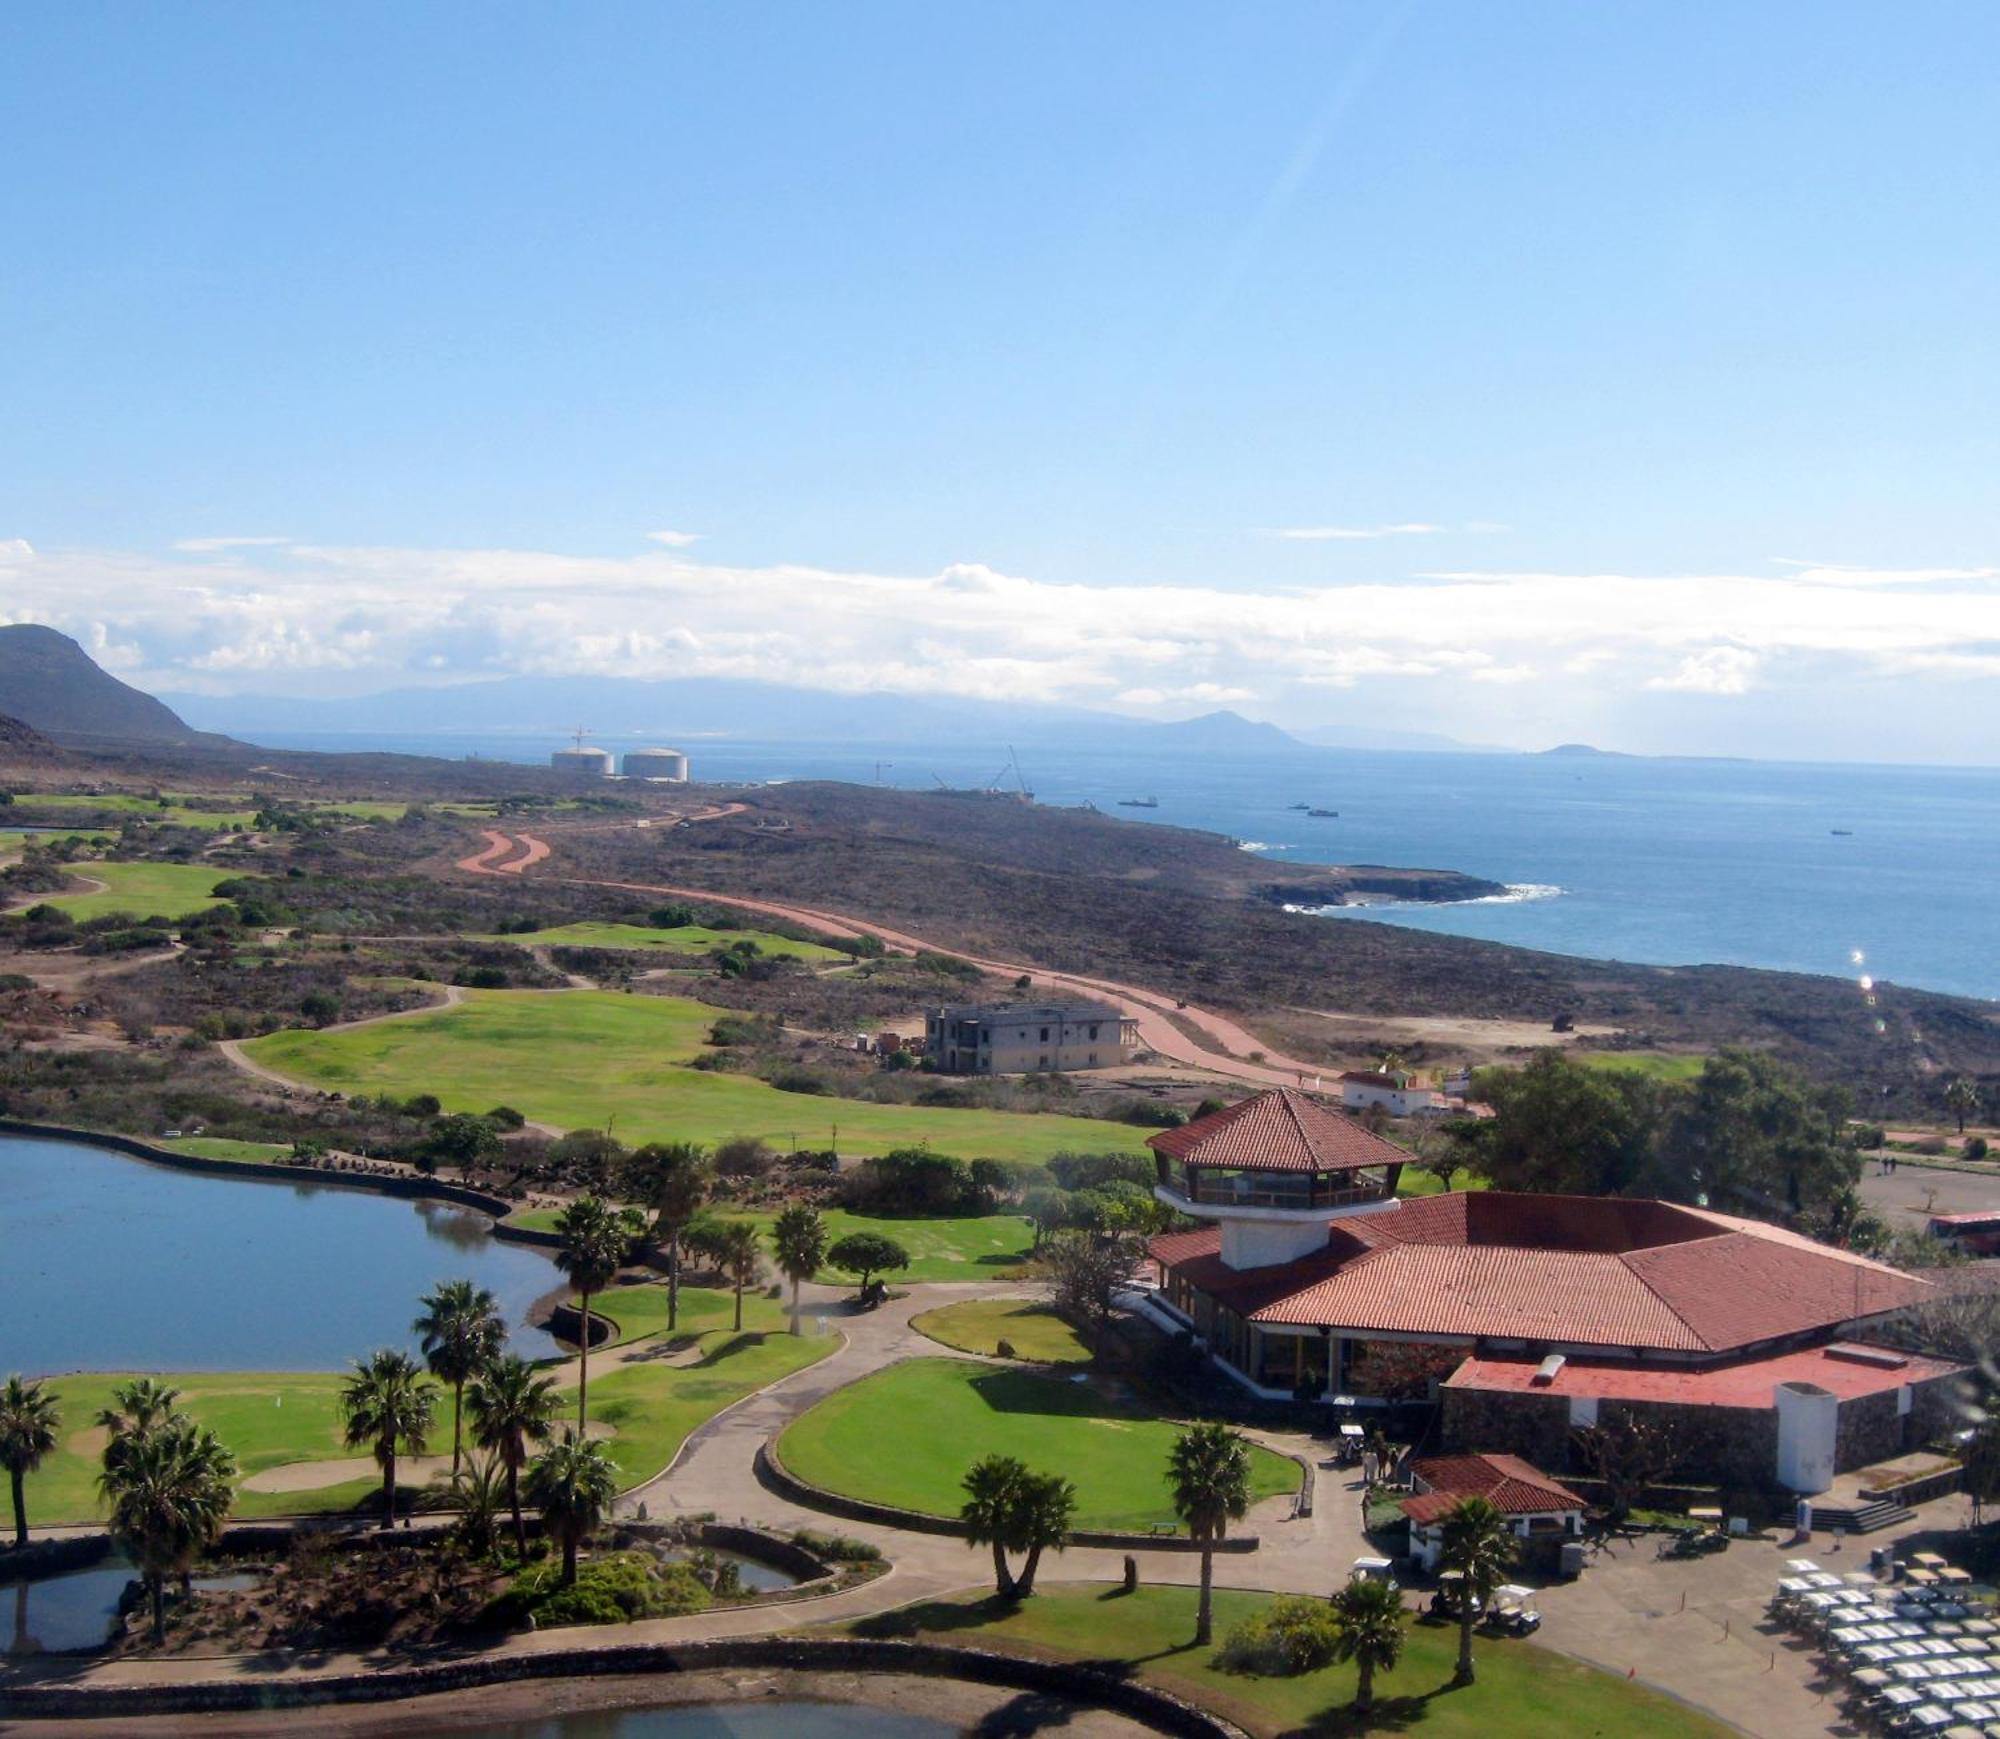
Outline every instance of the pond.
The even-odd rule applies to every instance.
[[[763,1702],[577,1713],[537,1721],[438,1730],[430,1739],[952,1739],[960,1730],[950,1723],[907,1712],[859,1705],[805,1701]]]
[[[554,1339],[525,1325],[532,1304],[560,1283],[552,1263],[538,1250],[496,1240],[488,1216],[445,1204],[404,1200],[336,1186],[186,1173],[82,1142],[0,1135],[0,1317],[7,1326],[4,1371],[46,1375],[78,1370],[328,1370],[384,1345],[416,1350],[411,1326],[420,1296],[439,1280],[465,1277],[495,1293],[510,1325],[514,1350],[536,1357],[559,1350]]]
[[[134,1576],[131,1564],[121,1556],[114,1555],[93,1566],[39,1579],[0,1586],[0,1656],[21,1657],[37,1653],[94,1650],[110,1636],[123,1594]],[[193,1586],[199,1591],[217,1592],[254,1586],[265,1578],[255,1571],[196,1575]]]

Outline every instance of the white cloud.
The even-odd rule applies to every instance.
[[[658,530],[646,533],[648,539],[669,548],[678,549],[687,548],[703,540],[703,534],[672,530]]]
[[[27,561],[34,559],[35,552],[28,540],[20,538],[0,539],[0,562]]]
[[[1365,527],[1312,526],[1258,529],[1255,535],[1283,540],[1312,542],[1331,541],[1364,541],[1416,535],[1437,534],[1447,529],[1441,525],[1419,522],[1409,522]]]
[[[1740,647],[1716,646],[1684,657],[1672,671],[1649,679],[1645,685],[1648,689],[1714,695],[1738,695],[1747,693],[1762,661],[1756,653]]]
[[[1778,557],[1773,557],[1776,565],[1796,570],[1794,577],[1801,583],[1834,587],[1887,587],[1949,584],[2000,580],[2000,567],[1933,567],[1898,569],[1871,568]]]
[[[741,676],[840,691],[871,690],[1175,710],[1235,704],[1270,712],[1276,695],[1310,711],[1314,694],[1394,683],[1406,709],[1429,683],[1439,708],[1499,705],[1502,693],[1547,691],[1552,706],[1660,690],[1687,701],[1861,677],[1960,683],[2000,678],[2000,592],[1983,569],[1934,570],[1924,586],[1822,585],[1813,570],[1661,575],[1467,570],[1313,586],[1059,585],[969,562],[914,576],[786,565],[751,568],[705,563],[663,548],[619,559],[535,551],[291,545],[249,564],[225,550],[169,556],[63,549],[9,567],[2,614],[47,623],[100,645],[141,685],[218,691],[357,692],[413,681],[465,680],[511,672]]]
[[[208,536],[178,540],[171,546],[175,551],[188,554],[213,554],[241,548],[280,547],[290,544],[293,540],[284,536],[258,535],[235,535],[231,536]]]

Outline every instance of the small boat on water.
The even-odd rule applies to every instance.
[[[1308,808],[1305,812],[1309,817],[1318,818],[1338,818],[1340,812],[1337,810],[1321,808]]]
[[[1300,812],[1309,812],[1310,806],[1303,802],[1297,802],[1288,806],[1288,810]]]
[[[1830,830],[1833,837],[1852,837],[1852,829],[1836,828]]]
[[[1147,810],[1156,809],[1160,806],[1156,797],[1149,797],[1141,799],[1130,799],[1118,800],[1118,806]]]

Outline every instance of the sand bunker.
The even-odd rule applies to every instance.
[[[243,1481],[243,1490],[269,1494],[284,1494],[305,1492],[363,1479],[379,1481],[382,1473],[372,1454],[287,1463],[252,1474]],[[451,1459],[449,1453],[398,1457],[397,1485],[418,1485],[449,1478]],[[615,1427],[603,1421],[593,1421],[586,1427],[586,1437],[600,1441],[616,1436]]]

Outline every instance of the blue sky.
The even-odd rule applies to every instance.
[[[170,688],[346,691],[531,668],[697,671],[1028,696],[1172,714],[1220,703],[1301,726],[1351,719],[1528,745],[1580,734],[1652,750],[1990,760],[1977,716],[1999,684],[2000,12],[1987,5],[639,6],[103,6],[48,0],[0,12],[0,218],[0,615],[56,620],[135,677]]]

